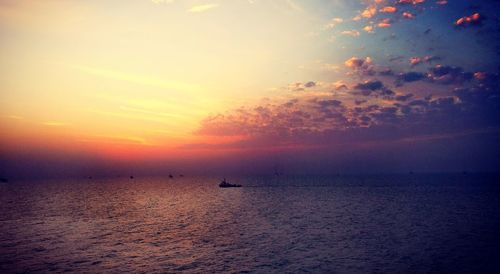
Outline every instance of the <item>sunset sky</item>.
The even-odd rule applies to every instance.
[[[81,175],[125,166],[144,173],[176,170],[195,173],[203,165],[203,172],[266,172],[276,166],[299,172],[381,172],[436,171],[495,171],[500,158],[500,92],[498,88],[500,64],[500,1],[482,0],[378,0],[362,1],[340,0],[157,0],[21,1],[8,0],[0,2],[0,176],[57,175]]]

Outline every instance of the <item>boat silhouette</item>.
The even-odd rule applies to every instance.
[[[227,182],[225,178],[224,178],[219,185],[219,187],[223,188],[238,187],[242,187],[242,185],[236,184],[232,184]]]

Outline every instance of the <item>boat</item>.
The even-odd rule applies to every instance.
[[[242,187],[242,185],[236,184],[232,184],[227,182],[225,178],[224,178],[219,185],[219,187],[223,188],[238,187]]]

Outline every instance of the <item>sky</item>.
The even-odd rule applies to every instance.
[[[0,177],[20,177],[84,176],[94,174],[159,174],[177,172],[196,174],[267,174],[279,169],[286,173],[310,174],[404,172],[496,172],[500,156],[500,92],[498,87],[500,64],[500,1],[472,0],[177,0],[114,0],[65,1],[5,0],[0,3]]]

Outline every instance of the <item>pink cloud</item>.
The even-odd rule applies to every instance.
[[[367,7],[362,13],[361,11],[361,16],[365,18],[370,18],[374,16],[377,12],[377,9],[374,7]]]
[[[364,58],[366,59],[362,59],[355,57],[351,57],[351,58],[345,61],[344,63],[347,67],[352,69],[356,69],[368,66],[372,64],[373,62],[371,58],[369,57]]]
[[[425,3],[425,0],[399,0],[398,4],[411,4],[415,5]]]
[[[342,31],[341,34],[344,35],[355,37],[359,36],[360,34],[360,32],[356,30],[345,30],[347,31]]]
[[[388,28],[392,26],[392,20],[389,18],[385,18],[383,19],[379,22],[377,26],[380,28]]]
[[[454,24],[457,26],[464,26],[477,24],[481,23],[481,22],[483,18],[479,13],[475,13],[469,16],[465,16],[458,19]]]
[[[372,25],[368,25],[364,27],[363,30],[369,33],[373,33],[374,31],[374,27]]]
[[[393,6],[386,6],[379,10],[382,13],[395,13],[397,10],[397,8]]]
[[[415,15],[410,12],[403,12],[402,16],[405,18],[410,19],[416,18],[415,17]]]

